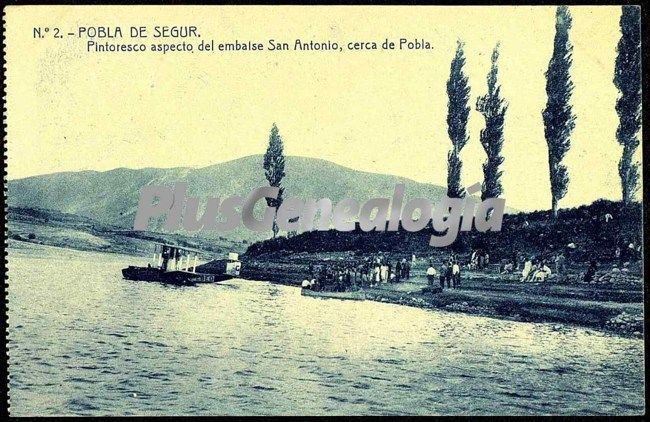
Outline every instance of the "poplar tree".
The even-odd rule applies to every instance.
[[[447,118],[448,134],[452,144],[452,148],[448,153],[447,196],[451,198],[460,198],[464,196],[464,190],[461,185],[462,162],[459,155],[462,149],[468,141],[467,129],[467,125],[470,108],[468,105],[470,88],[468,84],[468,78],[464,73],[463,69],[465,62],[462,42],[458,41],[455,56],[451,63],[449,79],[447,83],[448,105],[448,114]]]
[[[638,189],[639,173],[639,162],[632,162],[634,154],[640,143],[637,135],[641,125],[641,47],[640,6],[622,6],[622,14],[620,20],[621,37],[617,47],[617,56],[615,64],[615,70],[614,83],[620,94],[616,104],[616,111],[619,117],[619,124],[616,134],[617,140],[623,147],[622,155],[618,167],[622,190],[622,199],[625,205],[632,201],[634,195]]]
[[[551,188],[553,217],[557,217],[558,203],[566,194],[569,182],[568,168],[561,162],[570,147],[570,136],[575,126],[575,119],[570,102],[573,86],[569,73],[572,62],[572,46],[569,39],[569,31],[573,22],[567,6],[559,6],[556,11],[555,35],[553,52],[546,74],[546,90],[548,98],[545,108],[542,112],[545,136],[548,147],[549,171]]]
[[[503,191],[501,180],[502,171],[499,168],[505,159],[501,156],[502,147],[504,140],[504,121],[507,108],[507,104],[500,94],[500,87],[497,82],[498,70],[497,62],[499,55],[499,44],[497,44],[493,51],[491,59],[491,68],[487,77],[487,81],[488,91],[486,95],[482,96],[477,99],[476,109],[483,114],[485,121],[485,128],[480,131],[480,141],[486,153],[487,158],[483,165],[484,180],[482,186],[482,190],[481,199],[499,197]]]
[[[282,180],[285,175],[285,158],[283,152],[283,142],[276,125],[274,122],[269,138],[269,143],[264,158],[263,167],[265,171],[265,176],[270,186],[279,188],[277,199],[271,198],[266,198],[268,206],[276,209],[276,214],[283,201],[283,195],[284,189],[281,185]],[[277,224],[276,217],[274,217],[273,226],[273,239],[277,236],[279,229]]]

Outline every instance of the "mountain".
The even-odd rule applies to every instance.
[[[263,159],[261,155],[254,155],[201,168],[154,168],[134,169],[120,168],[102,172],[94,171],[64,172],[7,181],[8,206],[46,208],[66,213],[89,217],[104,223],[132,229],[137,207],[140,189],[148,184],[172,186],[175,182],[182,181],[188,183],[188,195],[201,198],[214,197],[224,198],[233,195],[247,196],[254,188],[267,185],[262,166]],[[430,198],[434,203],[447,192],[445,188],[395,176],[357,171],[321,159],[291,156],[286,158],[285,198],[294,196],[304,199],[330,198],[335,203],[348,196],[362,202],[375,197],[391,197],[396,183],[405,183],[405,199],[417,197]],[[217,235],[234,239],[259,240],[266,236],[242,229]],[[217,234],[204,233],[209,237]]]

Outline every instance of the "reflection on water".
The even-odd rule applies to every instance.
[[[520,323],[371,302],[349,302],[301,297],[297,288],[237,280],[218,285],[179,287],[122,280],[119,269],[134,262],[134,258],[20,244],[9,250],[9,314],[11,415],[92,414],[156,415],[169,414],[208,415],[243,414],[638,414],[644,412],[643,383],[643,341],[613,337],[578,329],[556,332],[547,324]]]

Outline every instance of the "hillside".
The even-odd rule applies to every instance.
[[[234,242],[223,238],[207,239],[195,236],[187,236],[147,231],[136,231],[124,229],[99,222],[90,218],[45,209],[9,207],[7,211],[8,217],[8,223],[6,227],[6,233],[11,245],[18,245],[14,242],[23,242],[81,250],[124,254],[150,257],[154,243],[165,243],[174,244],[204,251],[200,258],[208,260],[222,257],[229,252],[240,252],[244,250],[246,245],[240,242]]]
[[[88,217],[103,223],[131,229],[135,217],[140,189],[145,185],[156,184],[171,186],[177,181],[188,182],[189,195],[201,198],[246,195],[256,187],[267,185],[262,168],[262,155],[254,155],[202,168],[181,168],[159,169],[155,168],[133,169],[120,168],[104,172],[93,171],[67,172],[10,180],[7,184],[9,206],[50,209],[65,213]],[[436,202],[445,192],[444,188],[394,176],[356,171],[321,159],[298,157],[286,157],[285,197],[295,196],[306,199],[327,197],[336,202],[345,197],[354,198],[362,202],[374,197],[391,197],[396,183],[400,182],[406,185],[405,198],[424,197]],[[265,235],[239,229],[230,233],[219,233],[212,236],[223,236],[235,239],[258,240],[264,239]],[[152,225],[149,229],[160,230],[159,226]]]
[[[430,256],[447,256],[450,250],[460,254],[470,254],[474,248],[484,248],[489,252],[493,262],[502,259],[512,259],[515,254],[531,257],[549,258],[560,250],[565,253],[569,261],[584,262],[594,259],[602,262],[614,260],[616,245],[625,246],[631,242],[638,246],[642,243],[641,204],[635,203],[626,208],[617,202],[601,200],[582,207],[561,210],[557,220],[553,220],[550,211],[541,211],[504,216],[502,231],[492,233],[460,232],[456,242],[447,248],[433,248],[428,245],[429,237],[433,233],[430,227],[415,234],[404,231],[375,233],[357,230],[352,232],[340,232],[334,231],[305,233],[289,238],[282,237],[250,245],[245,255],[252,258],[267,259],[305,252],[312,254],[323,252],[385,253],[408,256],[412,253]],[[609,213],[614,218],[608,222],[604,218]],[[574,242],[575,248],[567,247]]]

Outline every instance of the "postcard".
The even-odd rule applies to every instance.
[[[7,412],[12,416],[303,416],[428,415],[432,416],[645,415],[644,281],[641,5],[580,6],[403,6],[15,5],[4,8],[5,108],[5,181]]]

